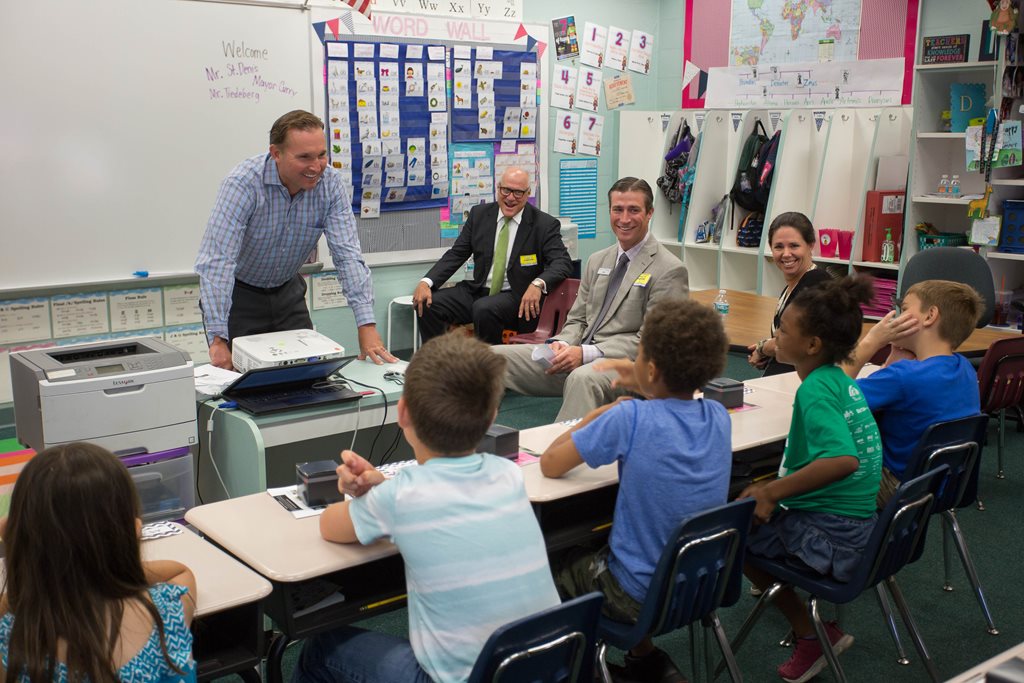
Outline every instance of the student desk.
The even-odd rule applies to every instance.
[[[264,491],[269,487],[295,484],[295,463],[336,458],[341,450],[350,447],[353,431],[359,426],[355,450],[367,455],[383,423],[374,453],[382,455],[397,436],[395,405],[402,392],[402,385],[385,379],[383,374],[390,369],[404,369],[406,362],[377,365],[369,361],[354,360],[340,372],[344,377],[384,391],[377,391],[356,401],[258,416],[239,410],[218,410],[221,399],[202,401],[198,406],[200,449],[197,461],[197,479],[202,485],[200,492],[203,501],[221,500],[226,496],[210,463],[211,453],[231,498]],[[399,437],[395,460],[413,457],[404,440]],[[210,433],[205,426],[213,415],[212,447]],[[353,383],[353,390],[371,390]]]
[[[192,508],[185,517],[210,540],[271,581],[273,591],[265,602],[265,610],[285,636],[274,641],[268,655],[267,674],[271,683],[281,682],[281,658],[288,642],[404,605],[405,582],[402,560],[393,544],[382,540],[366,548],[357,544],[332,544],[319,536],[319,517],[296,520],[269,495],[260,493]],[[616,491],[617,471],[613,465],[595,470],[580,468],[557,480],[543,478],[536,462],[522,467],[527,492],[541,522],[550,551],[601,531],[610,521]],[[787,432],[791,414],[791,396],[769,389],[760,389],[754,384],[754,391],[744,397],[746,401],[762,407],[733,414],[733,442],[738,451],[782,439]],[[563,425],[551,425],[523,431],[521,444],[542,450],[552,439],[567,428]],[[318,589],[333,584],[345,599],[319,606],[316,610],[303,609],[318,596]]]
[[[761,296],[747,292],[727,290],[727,296],[731,310],[724,320],[727,335],[732,349],[745,351],[751,345],[768,336],[778,301],[776,297]],[[1008,336],[1020,336],[1020,331],[987,327],[980,329],[976,329],[957,351],[968,357],[981,357],[992,343]],[[709,289],[700,291],[690,291],[690,298],[710,306],[717,296],[719,290]],[[863,330],[864,334],[876,321],[865,321]]]
[[[196,608],[193,630],[195,635],[194,652],[200,680],[208,680],[238,672],[247,680],[259,680],[252,677],[261,660],[263,648],[263,615],[261,600],[271,592],[271,584],[256,573],[187,529],[182,534],[146,541],[141,544],[143,560],[167,559],[182,562],[193,571],[197,583]]]

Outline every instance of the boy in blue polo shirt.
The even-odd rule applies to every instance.
[[[390,481],[353,451],[342,452],[343,464],[338,467],[339,489],[353,498],[325,509],[320,520],[321,535],[330,542],[370,544],[382,538],[391,538],[404,559],[408,594],[409,640],[346,626],[306,641],[292,682],[321,681],[456,683],[466,680],[486,640],[499,626],[559,604],[541,532],[528,500],[519,466],[506,459],[474,451],[495,417],[503,391],[505,360],[481,342],[458,334],[437,337],[424,344],[406,369],[403,395],[397,406],[399,425],[414,452],[418,465],[404,468]]]
[[[878,423],[883,445],[883,463],[882,480],[877,500],[878,507],[884,507],[900,484],[915,446],[928,427],[935,423],[978,414],[980,410],[977,374],[969,362],[953,351],[970,336],[984,308],[983,302],[976,291],[965,284],[942,280],[929,280],[915,284],[907,291],[902,302],[902,315],[891,312],[871,329],[857,345],[852,362],[843,367],[850,377],[855,377],[871,357],[887,344],[892,343],[893,349],[883,368],[857,382]]]
[[[543,475],[558,478],[582,463],[595,468],[618,461],[620,481],[609,544],[598,551],[578,547],[555,563],[556,584],[563,595],[571,598],[597,589],[605,594],[604,614],[617,621],[635,623],[657,564],[674,529],[688,517],[726,502],[731,466],[731,423],[726,409],[716,401],[693,398],[693,393],[723,371],[728,344],[720,318],[713,310],[692,300],[669,300],[652,309],[645,318],[636,362],[618,359],[602,367],[619,372],[618,386],[639,392],[649,400],[621,400],[591,411],[581,422],[555,440],[540,458]],[[635,680],[669,682],[684,680],[672,660],[648,638],[625,655],[625,677]]]

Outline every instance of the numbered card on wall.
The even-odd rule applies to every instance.
[[[555,137],[553,147],[554,151],[565,154],[576,154],[578,145],[578,137],[580,126],[580,114],[561,112],[556,116],[557,123]]]
[[[630,31],[616,27],[610,26],[608,30],[608,34],[604,66],[620,71],[626,71],[628,63],[628,57],[631,35]]]
[[[552,107],[571,110],[573,108],[577,81],[578,71],[575,67],[563,66],[556,66],[553,71],[550,103]]]
[[[586,22],[582,40],[580,59],[581,63],[585,65],[597,68],[601,68],[603,65],[608,32],[607,28],[590,22]]]
[[[574,103],[574,108],[594,112],[598,111],[599,101],[599,94],[601,87],[603,73],[599,70],[593,69],[586,67],[580,67],[577,83],[576,99]]]
[[[587,113],[582,115],[579,140],[579,146],[578,150],[581,155],[600,156],[601,152],[601,144],[603,132],[604,117],[600,115]]]
[[[633,32],[630,47],[628,64],[628,68],[633,71],[644,74],[649,73],[652,61],[653,49],[653,36],[638,30]]]

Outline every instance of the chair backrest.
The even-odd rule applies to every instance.
[[[871,535],[862,552],[864,560],[855,571],[847,585],[858,593],[896,573],[904,566],[918,560],[923,548],[928,521],[934,507],[937,492],[946,474],[947,467],[941,466],[903,483],[880,513]]]
[[[510,623],[497,629],[486,642],[468,679],[468,683],[567,683],[592,680],[596,649],[596,630],[603,598],[601,593],[593,592],[544,611]]]
[[[934,424],[927,429],[915,447],[907,466],[905,478],[910,479],[942,465],[948,466],[948,472],[940,487],[935,504],[935,512],[971,505],[977,498],[977,480],[980,467],[980,455],[984,442],[989,419],[987,415],[980,414]]]
[[[576,299],[581,280],[574,278],[566,278],[546,297],[543,303],[536,331],[539,335],[542,331],[546,339],[559,333],[565,322],[567,314]]]
[[[741,594],[743,557],[755,505],[754,499],[744,499],[715,508],[691,517],[679,526],[663,552],[650,583],[637,623],[646,633],[657,635],[675,630],[706,616],[719,607],[735,604]]]
[[[981,411],[988,413],[1021,404],[1024,399],[1024,337],[1019,336],[998,340],[991,345],[986,352],[978,371]]]
[[[922,281],[934,279],[950,280],[966,284],[974,288],[982,298],[985,304],[985,309],[977,324],[978,328],[985,327],[992,319],[995,308],[995,295],[994,282],[991,270],[986,260],[972,250],[953,247],[937,247],[919,251],[908,261],[901,278],[900,291],[901,298],[912,285]]]

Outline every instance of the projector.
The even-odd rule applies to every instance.
[[[243,373],[255,369],[291,365],[343,357],[346,352],[341,345],[314,330],[302,329],[245,336],[232,340],[232,361],[236,370]]]

